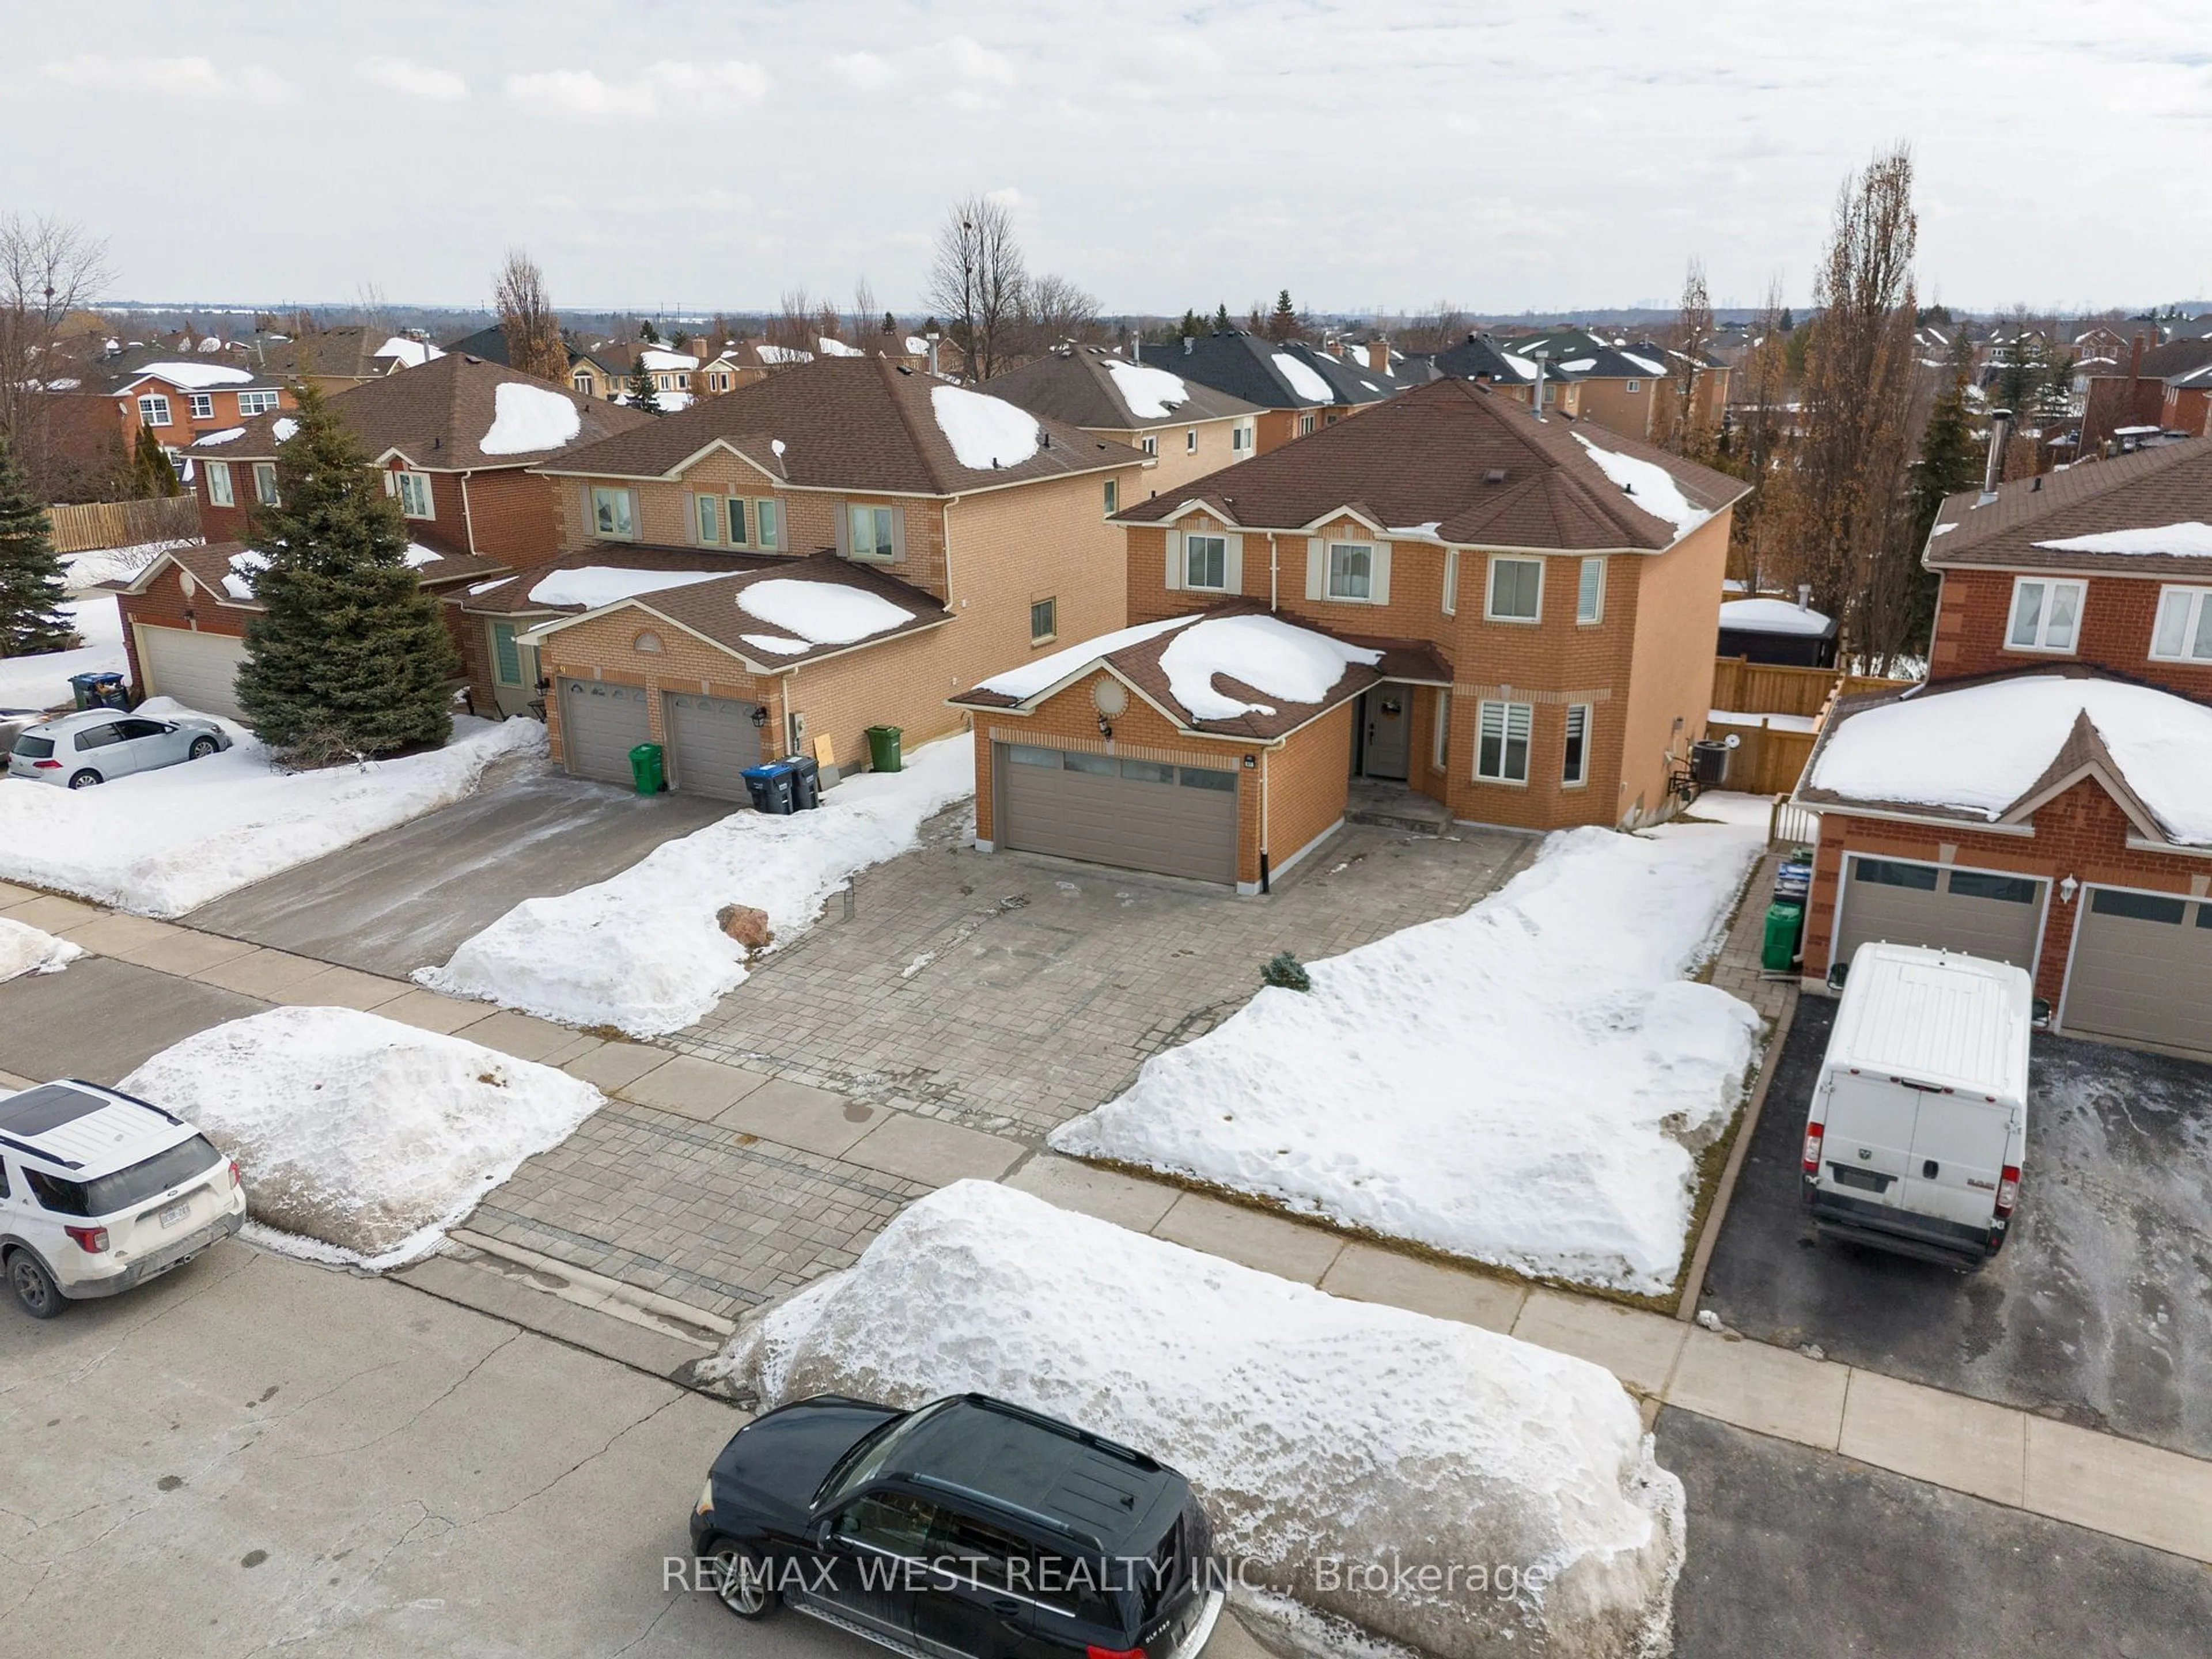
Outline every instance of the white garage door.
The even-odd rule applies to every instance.
[[[760,729],[752,720],[757,704],[729,699],[671,693],[664,696],[664,726],[667,733],[672,788],[729,800],[743,800],[750,795],[741,771],[761,763]]]
[[[141,689],[146,696],[167,696],[198,711],[236,719],[243,718],[234,682],[246,658],[243,639],[226,635],[142,624],[137,629],[140,666],[149,684]]]
[[[2034,970],[2034,957],[2048,884],[2041,879],[1999,872],[1954,869],[1918,862],[1849,855],[1833,961],[1845,963],[1860,944],[1873,940],[1952,951]]]
[[[2076,902],[2082,904],[2060,1023],[2067,1031],[2106,1036],[2201,1052],[2212,1052],[2212,902],[2091,887]]]
[[[1223,883],[1237,880],[1237,775],[1234,769],[1188,767],[1017,744],[998,744],[996,805],[998,839],[1006,848]]]
[[[618,783],[630,782],[629,749],[649,739],[647,698],[644,689],[566,678],[559,682],[562,753],[566,769],[574,775]]]

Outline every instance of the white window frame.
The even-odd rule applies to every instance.
[[[875,563],[895,562],[898,556],[898,538],[896,509],[886,505],[862,503],[847,503],[848,555],[854,561]],[[866,552],[862,550],[861,515],[867,515],[868,536]]]
[[[215,416],[213,394],[209,392],[194,392],[189,394],[188,399],[192,418],[198,420],[212,420]]]
[[[1477,733],[1474,757],[1474,778],[1478,781],[1526,787],[1528,782],[1532,747],[1534,705],[1502,700],[1485,699],[1479,702]],[[1484,745],[1494,738],[1497,744],[1497,769],[1484,771]],[[1520,744],[1520,769],[1517,777],[1508,769],[1514,743]]]
[[[1158,452],[1158,441],[1157,434],[1145,434],[1140,436],[1139,447],[1143,453],[1150,457],[1157,458]]]
[[[703,545],[718,547],[722,544],[726,508],[724,497],[718,494],[696,493],[693,496],[693,527],[695,540]]]
[[[1607,561],[1603,556],[1583,557],[1578,572],[1576,621],[1578,626],[1596,625],[1603,621]],[[1595,574],[1594,592],[1591,580]]]
[[[1103,517],[1111,518],[1118,512],[1118,480],[1111,477],[1103,480]]]
[[[236,393],[241,418],[252,418],[276,410],[281,405],[281,393],[272,390],[245,391]]]
[[[1314,416],[1310,414],[1304,414],[1299,416],[1298,429],[1300,436],[1311,435],[1316,428]]]
[[[637,514],[635,492],[621,487],[592,486],[587,488],[587,501],[592,533],[599,539],[638,540]]]
[[[2212,665],[2212,588],[2170,584],[2162,587],[2155,612],[2148,659],[2157,661]],[[2174,650],[2160,650],[2160,641],[2170,611],[2179,613],[2179,643]],[[2205,647],[2201,653],[2194,647],[2199,644]]]
[[[581,396],[590,397],[593,395],[593,378],[586,372],[580,372],[571,376],[571,389]]]
[[[1198,448],[1199,433],[1195,427],[1186,429],[1186,453],[1195,453]]]
[[[1182,538],[1183,587],[1197,591],[1225,592],[1228,587],[1229,564],[1228,539],[1224,532],[1187,532]],[[1212,554],[1218,554],[1220,563],[1220,580],[1215,581],[1199,580],[1196,550],[1197,544],[1212,544],[1207,560],[1211,564]]]
[[[1372,543],[1328,541],[1324,547],[1324,594],[1328,599],[1366,604],[1372,603],[1376,567],[1376,549]],[[1339,553],[1364,555],[1364,568],[1357,574],[1362,591],[1356,592],[1339,591]],[[1353,574],[1347,568],[1344,573],[1348,586]]]
[[[281,506],[281,496],[278,486],[276,469],[273,462],[258,461],[252,464],[256,501],[261,506]]]
[[[2070,656],[2077,652],[2086,605],[2086,582],[2082,580],[2023,575],[2016,576],[2004,638],[2007,651]],[[2072,591],[2073,611],[2069,632],[2062,643],[2051,643],[2051,615],[2056,597],[2063,590]],[[2037,591],[2037,616],[2032,641],[2024,643],[2019,639],[2024,600],[2031,589]]]
[[[1546,559],[1506,555],[1492,555],[1486,569],[1484,602],[1486,621],[1533,626],[1540,624],[1542,618]],[[1496,608],[1498,577],[1502,566],[1533,564],[1536,568],[1537,580],[1534,612],[1526,616],[1499,612]]]
[[[1445,554],[1441,597],[1441,607],[1443,614],[1455,617],[1460,560],[1458,549],[1447,549]]]
[[[161,393],[141,394],[136,401],[142,423],[155,427],[165,427],[173,423],[172,408],[169,399]]]
[[[1561,781],[1562,788],[1580,788],[1587,785],[1589,775],[1594,720],[1594,705],[1578,702],[1568,704],[1563,737]],[[1579,738],[1579,755],[1575,751]]]
[[[214,507],[230,508],[236,507],[234,483],[230,465],[228,462],[210,460],[204,463],[206,473],[209,504]]]
[[[396,470],[387,473],[391,491],[399,499],[404,517],[416,520],[433,520],[435,516],[432,480],[428,474],[408,470]]]
[[[1625,389],[1628,394],[1637,394],[1640,389],[1640,381],[1632,379],[1626,381]]]
[[[1254,422],[1248,419],[1233,422],[1231,429],[1231,443],[1232,453],[1250,453],[1255,448],[1255,434]]]
[[[757,550],[769,551],[781,550],[781,503],[779,498],[757,498],[753,501],[752,544]]]

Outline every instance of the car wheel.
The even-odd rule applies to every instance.
[[[188,758],[191,760],[203,759],[217,752],[220,745],[213,737],[204,736],[193,739],[188,749]]]
[[[80,789],[97,785],[103,781],[101,775],[96,771],[90,769],[84,769],[73,775],[68,781],[68,786],[71,790]]]
[[[17,1250],[8,1258],[6,1265],[8,1280],[21,1306],[34,1318],[51,1319],[63,1311],[67,1303],[43,1264],[27,1250]]]
[[[767,1565],[756,1551],[733,1540],[717,1540],[706,1556],[714,1569],[714,1589],[719,1601],[736,1616],[750,1620],[763,1618],[775,1604],[776,1594],[769,1583]]]

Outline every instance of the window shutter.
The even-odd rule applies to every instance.
[[[1242,536],[1237,533],[1226,533],[1224,537],[1225,546],[1224,561],[1224,584],[1227,592],[1233,594],[1241,593],[1243,590],[1242,552]]]
[[[1372,558],[1372,570],[1370,587],[1371,602],[1378,605],[1389,604],[1391,558],[1391,546],[1389,543],[1378,543],[1374,545]]]
[[[1165,533],[1165,586],[1170,590],[1178,590],[1183,587],[1183,535],[1180,530],[1170,529]]]
[[[905,510],[902,506],[894,506],[891,509],[891,527],[892,558],[894,562],[902,562],[906,556],[906,526]]]
[[[849,505],[843,498],[834,498],[831,503],[835,519],[836,538],[836,550],[840,556],[850,558],[852,553],[851,528]]]
[[[1324,539],[1319,537],[1309,538],[1307,569],[1306,596],[1309,599],[1321,599],[1327,596],[1327,555]]]

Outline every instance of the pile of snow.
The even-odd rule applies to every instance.
[[[372,355],[372,358],[391,358],[405,368],[419,367],[431,360],[446,355],[441,349],[428,343],[403,337],[390,337]]]
[[[1279,351],[1272,355],[1272,362],[1297,397],[1320,404],[1332,404],[1337,401],[1335,394],[1326,380],[1310,365],[1291,353]]]
[[[1692,505],[1672,474],[1659,464],[1601,448],[1578,432],[1573,434],[1609,481],[1625,490],[1642,510],[1672,525],[1679,538],[1712,517],[1711,511]]]
[[[2178,844],[2212,847],[2212,708],[2153,688],[2098,679],[2039,675],[1952,690],[1920,693],[1856,714],[1841,722],[1826,741],[1807,783],[1850,799],[1934,805],[1974,811],[1994,822],[2043,778],[2081,716],[2086,713],[2130,787]]]
[[[0,659],[0,709],[45,710],[71,702],[70,676],[97,672],[129,673],[118,607],[113,596],[103,594],[64,603],[59,609],[69,617],[84,644],[68,650]]]
[[[26,785],[0,787],[0,877],[75,894],[144,915],[167,918],[455,801],[471,791],[486,767],[504,757],[544,751],[546,731],[535,720],[495,722],[462,718],[447,747],[417,755],[310,772],[284,773],[273,769],[267,750],[243,727],[222,722],[235,746],[205,759],[130,775],[82,791]],[[155,719],[195,713],[170,699],[157,696],[137,711]]]
[[[554,1068],[516,1060],[481,1045],[348,1008],[289,1006],[206,1029],[154,1055],[119,1086],[188,1120],[240,1161],[257,1242],[316,1259],[391,1268],[424,1255],[528,1157],[558,1144],[605,1102],[597,1088]]]
[[[1381,661],[1382,651],[1347,646],[1325,635],[1265,615],[1239,615],[1204,620],[1176,635],[1162,653],[1159,665],[1168,677],[1170,694],[1195,720],[1226,720],[1253,713],[1273,716],[1276,708],[1222,693],[1213,687],[1215,675],[1224,676],[1266,696],[1297,704],[1319,704],[1352,665],[1372,665]]]
[[[830,1390],[907,1407],[975,1390],[1037,1409],[1154,1455],[1188,1476],[1215,1524],[1217,1546],[1243,1568],[1232,1595],[1249,1605],[1283,1596],[1443,1659],[1525,1651],[1559,1659],[1650,1652],[1664,1638],[1685,1540],[1681,1484],[1657,1465],[1630,1397],[1601,1367],[1475,1327],[1346,1299],[1066,1211],[1003,1187],[966,1180],[919,1200],[875,1239],[855,1266],[814,1284],[742,1331],[714,1369],[752,1385],[768,1406]],[[1382,1583],[1331,1586],[1324,1563],[1386,1563]],[[1512,1589],[1467,1579],[1475,1563],[1516,1569]]]
[[[83,947],[25,924],[0,916],[0,983],[27,974],[42,975],[61,971],[70,962],[85,954]]]
[[[1024,701],[1042,692],[1097,660],[1197,621],[1194,616],[1182,616],[1116,630],[1034,659],[1020,666],[982,681],[977,690]]]
[[[696,369],[700,360],[696,356],[664,349],[647,349],[639,353],[640,364],[647,371],[683,372]]]
[[[1673,823],[1637,836],[1586,828],[1553,836],[1533,866],[1474,908],[1310,965],[1311,993],[1268,988],[1211,1033],[1150,1060],[1127,1092],[1050,1135],[1056,1149],[1188,1175],[1335,1220],[1520,1271],[1646,1294],[1663,1294],[1674,1281],[1692,1212],[1698,1148],[1720,1132],[1738,1105],[1760,1024],[1747,1004],[1685,975],[1710,954],[1766,831],[1764,801],[1741,823]]]
[[[519,454],[560,448],[575,439],[580,431],[580,410],[568,397],[555,390],[517,382],[503,382],[495,388],[495,418],[478,446],[484,454]]]
[[[1751,598],[1723,601],[1719,608],[1719,627],[1725,629],[1778,635],[1814,636],[1824,635],[1832,624],[1828,616],[1788,600],[1766,598]]]
[[[529,602],[550,606],[577,606],[590,610],[653,592],[719,579],[731,572],[692,572],[636,569],[621,567],[586,566],[553,572],[536,583],[527,593]]]
[[[280,446],[289,441],[297,432],[299,424],[296,419],[289,416],[279,417],[272,422],[271,432],[275,442]]]
[[[138,380],[156,377],[180,388],[204,389],[248,382],[254,377],[247,371],[229,366],[185,362],[165,362],[149,364],[139,372]]]
[[[1191,398],[1186,383],[1178,376],[1152,366],[1108,358],[1103,363],[1118,393],[1139,420],[1165,419]]]
[[[1018,465],[1039,452],[1041,429],[1036,416],[1002,399],[946,384],[931,387],[933,410],[936,422],[963,468],[980,471]]]
[[[2125,529],[2034,543],[2035,547],[2053,550],[2131,555],[2161,555],[2173,556],[2212,557],[2212,526],[2201,521],[2183,521],[2156,526]]]
[[[842,584],[776,577],[757,580],[739,589],[735,600],[740,610],[800,641],[799,650],[809,645],[849,644],[901,626],[913,620],[913,613],[872,592]],[[747,635],[750,643],[775,636]],[[769,649],[779,649],[791,642],[786,639]]]
[[[815,811],[779,816],[739,811],[682,839],[666,842],[611,879],[563,895],[528,899],[461,945],[446,967],[419,969],[417,981],[447,994],[476,997],[578,1024],[607,1024],[647,1037],[676,1030],[701,1018],[748,976],[744,949],[720,931],[716,914],[732,902],[764,910],[777,939],[785,942],[810,927],[826,900],[860,870],[910,849],[924,820],[973,791],[974,749],[964,735],[931,744],[907,757],[905,770],[847,777]]]
[[[817,346],[821,355],[825,357],[855,358],[866,356],[865,351],[830,337],[820,337],[817,340]]]

